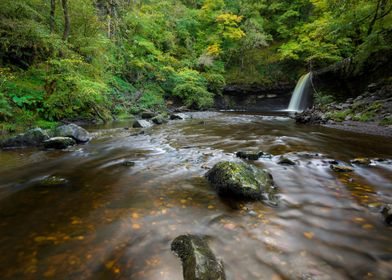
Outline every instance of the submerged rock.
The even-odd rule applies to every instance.
[[[370,165],[371,163],[370,159],[366,158],[357,158],[355,159],[354,159],[350,161],[352,164],[363,165]]]
[[[167,116],[161,115],[157,115],[159,116],[154,116],[156,117],[152,118],[152,122],[158,125],[160,125],[168,122],[167,118],[165,117]]]
[[[248,199],[263,199],[274,200],[274,195],[276,191],[273,185],[273,180],[271,175],[265,170],[261,170],[245,163],[221,162],[214,166],[211,170],[207,172],[206,177],[214,186],[219,195],[238,197]]]
[[[333,171],[338,172],[343,172],[341,173],[348,172],[353,172],[354,170],[353,168],[349,166],[341,165],[332,164],[331,166],[330,164],[330,167]]]
[[[384,217],[385,221],[388,225],[392,225],[392,204],[389,204],[385,205],[381,212]]]
[[[128,160],[126,160],[122,162],[122,165],[126,167],[133,167],[135,164],[135,162]]]
[[[76,141],[72,138],[68,137],[54,137],[47,140],[43,143],[45,148],[48,149],[64,149],[70,146],[76,145]]]
[[[257,160],[265,154],[262,152],[252,152],[240,151],[236,153],[236,156],[243,159],[252,160]]]
[[[44,187],[59,187],[67,185],[70,182],[66,179],[61,177],[55,176],[48,176],[39,182],[39,186]]]
[[[136,128],[148,128],[152,127],[152,123],[148,122],[150,121],[142,120],[137,120],[133,123],[133,127]]]
[[[174,113],[176,114],[172,114],[170,117],[171,120],[184,120],[189,118],[189,116],[185,114],[181,113]]]
[[[283,165],[296,165],[296,163],[288,158],[283,156],[281,156],[278,161],[278,164]]]
[[[190,235],[181,235],[174,240],[171,245],[171,250],[181,259],[183,268],[183,276],[184,280],[222,280],[226,279],[222,262],[215,257],[215,256],[204,239],[198,236]]]
[[[63,125],[56,128],[54,132],[54,136],[57,137],[68,137],[72,138],[78,143],[83,143],[87,142],[91,140],[91,137],[88,131],[87,131],[83,128],[75,124],[69,124],[67,125]]]
[[[31,129],[24,133],[8,139],[4,141],[1,145],[4,149],[5,148],[30,147],[39,146],[46,140],[50,138],[49,137],[48,133],[44,130],[40,128],[34,128],[36,129]]]

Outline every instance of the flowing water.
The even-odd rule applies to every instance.
[[[305,110],[310,105],[311,99],[311,73],[307,73],[300,78],[296,86],[289,104],[288,111],[294,111],[296,112]]]
[[[355,134],[314,126],[299,126],[284,115],[256,115],[233,113],[194,113],[193,120],[175,121],[163,126],[156,126],[142,134],[137,134],[138,130],[124,130],[124,124],[88,128],[94,135],[93,142],[64,151],[17,150],[0,152],[0,279],[119,279],[146,280],[161,279],[176,280],[182,279],[182,270],[179,260],[170,252],[170,243],[177,236],[186,233],[205,235],[216,255],[224,262],[227,278],[235,280],[269,279],[392,279],[392,230],[384,224],[378,208],[380,202],[392,202],[392,164],[379,162],[367,167],[355,166],[355,172],[347,174],[335,174],[329,169],[328,158],[346,162],[355,157],[392,158],[392,139]],[[261,150],[277,156],[250,163],[270,170],[281,193],[281,204],[274,209],[259,202],[236,202],[219,198],[203,176],[208,169],[221,160],[239,161],[234,154],[237,150]],[[44,188],[37,185],[38,181],[48,175],[57,175],[68,179],[70,184],[62,187]],[[297,166],[281,166],[276,163],[278,155],[287,154],[297,162]],[[123,160],[135,161],[135,165],[131,167],[120,165]]]

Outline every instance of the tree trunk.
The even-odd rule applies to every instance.
[[[382,0],[378,0],[377,3],[376,9],[374,14],[373,18],[370,23],[369,26],[367,34],[369,36],[373,31],[374,26],[377,20],[380,7],[381,3]]]
[[[63,39],[65,42],[68,38],[70,33],[70,20],[68,8],[68,0],[60,0],[62,1],[62,5],[64,14],[64,28]]]
[[[50,17],[50,29],[51,33],[54,33],[55,29],[55,16],[56,4],[56,0],[51,0],[51,4]]]

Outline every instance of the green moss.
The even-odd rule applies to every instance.
[[[384,118],[379,124],[385,126],[387,126],[392,125],[392,117],[386,117],[388,118]]]
[[[345,120],[347,116],[351,115],[352,113],[353,112],[349,109],[341,111],[335,111],[328,113],[328,117],[334,121],[341,122]]]

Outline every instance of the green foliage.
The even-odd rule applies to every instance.
[[[353,112],[349,109],[341,111],[335,111],[328,114],[327,116],[331,119],[338,122],[341,122],[345,120],[347,116],[351,115],[352,113]]]
[[[391,2],[384,0],[367,1],[363,0],[348,1],[334,0],[254,0],[250,1],[240,0],[151,0],[147,1],[103,0],[77,0],[69,1],[70,34],[64,38],[63,33],[66,28],[64,12],[58,2],[52,19],[50,1],[32,0],[1,0],[0,5],[0,121],[33,123],[47,121],[51,122],[63,119],[94,119],[109,120],[114,116],[125,116],[145,109],[164,110],[166,99],[178,101],[189,107],[203,109],[213,105],[214,94],[220,94],[226,83],[260,83],[265,85],[292,82],[308,67],[320,67],[347,57],[354,57],[358,65],[362,65],[371,54],[377,51],[390,52],[392,44],[392,23]],[[316,102],[323,104],[330,102],[330,96],[316,96]]]

